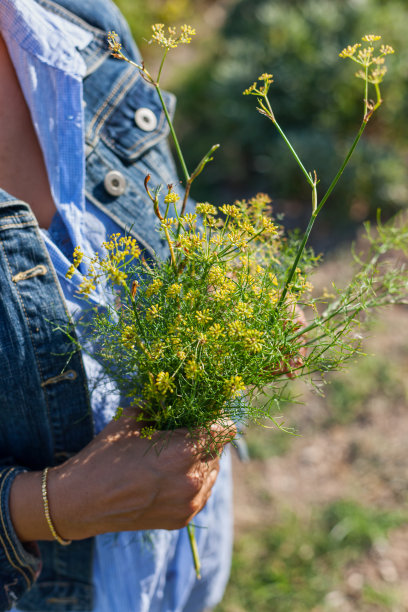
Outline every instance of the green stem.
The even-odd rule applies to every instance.
[[[166,105],[164,100],[158,83],[156,83],[155,86],[157,92],[165,115],[174,143],[176,150],[177,155],[179,159],[182,169],[186,183],[188,183],[190,179],[190,175],[187,168],[174,128]]]
[[[146,340],[144,329],[142,325],[134,298],[132,296],[131,291],[127,285],[125,285],[125,289],[128,295],[133,312],[134,313],[136,322],[140,332],[143,339]]]
[[[304,174],[310,186],[314,186],[313,181],[302,163],[295,150],[288,139],[280,126],[276,120],[275,116],[272,110],[267,94],[263,96],[267,106],[267,108],[263,105],[260,100],[261,105],[266,112],[264,113],[273,123],[281,136],[287,145],[296,161]]]
[[[200,579],[201,577],[200,571],[201,567],[195,535],[195,530],[194,526],[190,522],[187,526],[187,528],[189,539],[191,550],[193,557],[194,565],[197,579]]]
[[[158,86],[160,79],[161,73],[163,68],[164,62],[166,58],[169,48],[166,48],[162,58],[156,81],[157,85]]]
[[[364,104],[364,115],[362,116],[366,117],[367,116],[368,106],[368,67],[366,64],[365,69],[365,85]]]
[[[307,180],[308,184],[312,187],[314,187],[314,183],[306,169],[302,163],[296,152],[280,126],[275,118],[273,122],[279,133],[284,140],[297,163],[301,169]]]
[[[358,133],[349,150],[340,168],[329,187],[319,204],[316,210],[316,215],[317,215],[327,200],[337,183],[342,174],[354,151],[360,139],[367,124],[367,120],[363,120]]]
[[[277,305],[277,312],[283,304],[299,262],[304,250],[317,216],[333,190],[342,174],[356,147],[366,126],[367,121],[363,120],[358,133],[353,142],[340,168],[329,187],[310,219],[301,243],[298,250],[293,264],[286,281],[279,301]]]

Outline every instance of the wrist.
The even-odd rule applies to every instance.
[[[38,471],[18,473],[11,486],[9,501],[9,505],[10,517],[15,531],[21,542],[29,542],[39,540],[51,540],[52,536],[48,528],[43,509],[43,502],[41,492],[41,477],[42,473]]]

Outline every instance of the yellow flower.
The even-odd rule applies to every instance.
[[[115,31],[109,31],[108,34],[108,43],[110,50],[111,54],[115,57],[120,59],[124,56],[121,50],[122,45],[120,44],[118,36]]]
[[[92,279],[85,278],[81,283],[79,289],[79,293],[80,293],[87,296],[96,288],[94,283]]]
[[[380,49],[380,53],[383,55],[393,54],[394,52],[394,48],[389,45],[381,45]]]
[[[68,270],[65,276],[67,279],[71,279],[76,271],[76,267],[73,265],[71,265]]]
[[[204,333],[200,332],[197,337],[198,344],[203,345],[207,343],[207,335]]]
[[[237,321],[233,321],[228,324],[228,329],[231,336],[239,338],[240,337],[246,332],[246,328],[245,324],[241,321],[239,320],[235,320]]]
[[[223,245],[223,239],[221,235],[217,234],[217,235],[212,236],[210,240],[210,243],[216,245],[214,246],[219,247]]]
[[[140,437],[143,438],[150,440],[151,440],[153,436],[156,432],[157,431],[154,427],[150,426],[144,426],[140,431]]]
[[[251,305],[241,301],[239,301],[236,307],[236,311],[237,315],[241,316],[245,316],[249,318],[252,317],[254,308]]]
[[[198,377],[201,373],[202,369],[199,365],[194,358],[193,358],[186,362],[184,366],[184,370],[186,378],[190,379],[194,379]]]
[[[168,27],[166,32],[163,24],[159,23],[152,25],[153,34],[152,35],[152,40],[156,42],[160,46],[168,49],[175,48],[180,44],[189,44],[192,38],[196,33],[195,29],[190,26],[185,24],[180,27],[180,33],[177,37],[177,31],[175,27]]]
[[[272,221],[269,217],[263,216],[262,219],[262,225],[266,233],[273,234],[271,235],[276,235],[278,232],[278,228]]]
[[[160,289],[163,285],[163,283],[161,279],[156,278],[153,281],[147,289],[146,292],[146,296],[149,297],[158,293]]]
[[[244,345],[248,352],[254,354],[258,353],[262,351],[264,345],[262,341],[263,332],[253,329],[251,329],[246,331],[243,339]]]
[[[361,40],[365,42],[374,42],[379,40],[382,38],[381,35],[367,34],[368,35],[364,35]]]
[[[167,297],[171,298],[175,298],[180,294],[182,286],[178,283],[172,283],[168,288],[166,293]]]
[[[175,386],[173,381],[170,376],[171,375],[167,372],[162,371],[157,375],[155,384],[159,392],[163,395],[167,393],[173,393]]]
[[[164,352],[165,344],[162,340],[160,340],[153,344],[151,351],[151,355],[153,359],[158,359],[162,357]]]
[[[349,45],[340,52],[339,57],[344,58],[349,57],[353,57],[356,51],[362,45],[359,43],[357,43],[353,45]]]
[[[134,348],[135,338],[135,332],[132,326],[128,325],[127,325],[123,328],[121,336],[122,343],[125,348],[132,349]]]
[[[245,385],[242,377],[238,375],[234,375],[229,379],[225,381],[224,387],[224,391],[225,395],[229,398],[233,398],[238,396],[241,392],[245,391]]]
[[[243,91],[243,95],[249,95],[253,93],[256,93],[257,83],[255,80],[248,88]]]
[[[205,324],[211,321],[212,319],[213,318],[209,315],[209,311],[210,310],[206,309],[205,310],[196,312],[195,317],[198,323],[201,324]]]
[[[221,212],[224,214],[233,218],[238,218],[242,216],[242,212],[240,210],[237,206],[233,205],[224,204],[224,205],[220,207]]]
[[[212,205],[207,202],[203,203],[197,203],[196,208],[196,212],[197,214],[206,215],[211,215],[215,216],[217,214],[217,210],[215,206]]]
[[[238,248],[242,251],[246,250],[248,245],[247,242],[247,238],[242,234],[244,233],[237,231],[239,230],[232,230],[232,231],[228,233],[228,239],[231,243],[234,246]]]
[[[176,203],[180,198],[180,196],[176,193],[170,190],[169,191],[164,198],[164,203],[167,204]]]
[[[215,338],[216,339],[221,337],[225,337],[224,329],[223,328],[220,324],[216,323],[214,323],[207,331],[208,335]]]
[[[181,217],[181,220],[191,227],[194,227],[196,223],[197,219],[197,215],[196,214],[188,213]]]
[[[146,314],[146,320],[151,321],[156,318],[160,316],[160,314],[161,306],[155,305],[153,305],[147,309]]]
[[[80,246],[76,246],[73,253],[73,260],[75,267],[78,267],[84,256]]]
[[[178,223],[177,219],[176,219],[172,217],[167,217],[161,221],[161,227],[166,228],[171,228],[171,226],[176,224],[177,223]]]

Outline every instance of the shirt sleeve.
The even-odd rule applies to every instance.
[[[32,585],[40,573],[41,567],[41,562],[37,545],[34,543],[23,546],[14,530],[11,520],[9,508],[9,496],[12,483],[15,477],[26,470],[21,467],[2,467],[0,471],[0,612],[8,610],[13,606]]]

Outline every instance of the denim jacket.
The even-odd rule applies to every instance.
[[[93,437],[93,425],[85,375],[80,352],[74,352],[66,368],[67,355],[74,351],[63,330],[70,323],[64,299],[35,218],[28,204],[17,200],[0,189],[0,544],[0,611],[16,606],[32,611],[61,610],[92,610],[92,539],[73,543],[65,548],[54,542],[40,542],[36,545],[23,547],[11,524],[8,504],[10,487],[16,475],[24,470],[38,470],[61,463],[84,447]],[[88,67],[84,83],[84,107],[86,127],[86,197],[137,239],[147,255],[166,255],[165,245],[157,232],[157,220],[144,191],[143,182],[148,172],[152,177],[152,184],[167,183],[171,177],[176,181],[176,174],[165,138],[169,130],[154,88],[143,80],[134,68],[110,56],[106,42],[106,31],[116,30],[128,55],[138,61],[138,52],[123,17],[110,0],[36,0],[44,7],[90,31],[94,38],[81,53]],[[173,111],[174,98],[165,93],[167,106]]]

